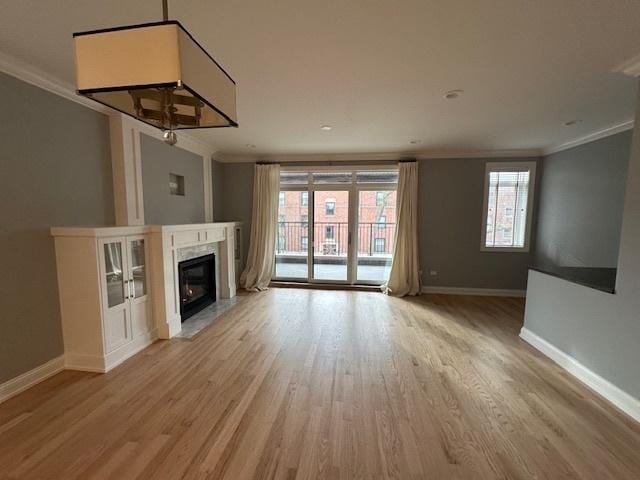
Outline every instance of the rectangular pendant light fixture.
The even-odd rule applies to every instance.
[[[236,86],[234,80],[224,70],[176,20],[98,30],[74,34],[77,90],[80,94],[161,129],[172,130],[195,128],[237,127],[236,100]]]

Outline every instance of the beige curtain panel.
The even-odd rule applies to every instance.
[[[421,281],[419,271],[418,218],[418,162],[400,162],[397,198],[397,227],[395,236],[393,260],[388,283],[382,287],[384,293],[395,296],[418,295],[421,291]]]
[[[280,165],[256,165],[254,175],[252,218],[250,237],[250,245],[246,267],[240,278],[240,285],[247,290],[258,291],[267,289],[273,274],[274,265],[279,193],[280,171]]]

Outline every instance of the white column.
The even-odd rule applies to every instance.
[[[144,210],[142,180],[140,137],[137,122],[129,117],[118,112],[110,115],[110,128],[112,167],[114,194],[116,225],[122,226],[137,225],[144,225]]]

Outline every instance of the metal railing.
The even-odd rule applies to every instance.
[[[358,223],[358,256],[387,256],[392,254],[395,229],[395,223],[370,223]],[[349,236],[347,222],[318,222],[314,224],[315,255],[346,256],[348,251]],[[278,222],[278,235],[276,249],[276,255],[302,255],[306,254],[311,241],[309,224],[305,222]]]

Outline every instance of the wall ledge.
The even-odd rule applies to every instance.
[[[523,326],[520,333],[521,338],[553,361],[569,373],[603,397],[619,409],[640,423],[640,400],[632,396],[595,373],[582,364],[574,358]]]

